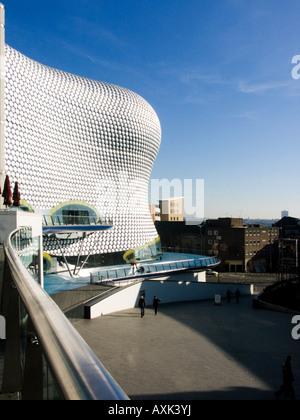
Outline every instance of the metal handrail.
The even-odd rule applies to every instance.
[[[112,224],[112,221],[105,218],[100,218],[96,216],[73,215],[43,215],[43,224],[44,226],[63,225],[103,225]]]
[[[199,256],[192,258],[180,260],[164,261],[148,263],[138,262],[139,266],[143,268],[142,272],[138,270],[134,273],[131,266],[126,265],[122,266],[100,269],[91,274],[91,283],[106,281],[119,279],[134,278],[138,275],[146,278],[150,274],[157,273],[162,274],[165,272],[178,272],[187,269],[194,269],[215,266],[219,264],[220,262],[216,256]]]
[[[10,234],[5,244],[5,250],[7,259],[15,285],[32,322],[44,355],[50,367],[54,377],[65,399],[70,400],[127,400],[128,397],[104,367],[74,327],[51,298],[30,275],[17,256],[11,244],[11,238],[19,229]]]

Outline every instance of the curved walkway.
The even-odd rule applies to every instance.
[[[146,309],[145,318],[140,317],[139,309],[131,309],[89,320],[82,319],[81,314],[75,311],[68,314],[71,321],[104,365],[131,399],[141,400],[146,399],[184,400],[218,399],[263,400],[274,399],[274,393],[281,384],[281,366],[287,354],[291,354],[295,381],[296,398],[300,399],[300,340],[294,340],[291,335],[293,324],[291,323],[292,315],[288,314],[252,308],[252,297],[240,297],[240,304],[223,302],[221,306],[214,305],[212,301],[203,301],[167,304],[161,304],[156,317],[152,307]]]

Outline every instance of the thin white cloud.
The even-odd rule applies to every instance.
[[[150,63],[151,68],[156,69],[156,72],[162,76],[170,78],[185,85],[189,85],[194,86],[196,85],[200,86],[201,84],[205,85],[228,84],[228,82],[220,77],[218,74],[214,74],[209,70],[205,70],[196,66],[188,66],[182,67],[176,63],[171,63],[162,62],[158,63]]]
[[[270,82],[255,84],[251,84],[244,81],[240,81],[237,86],[239,91],[243,93],[259,93],[264,92],[268,90],[272,90],[279,89],[281,88],[290,86],[291,82],[290,81],[278,82]]]
[[[288,92],[288,97],[299,97],[300,95],[300,78],[299,80],[295,80],[293,79]]]
[[[107,60],[98,57],[93,54],[89,54],[86,50],[75,45],[64,41],[60,42],[62,46],[73,54],[78,56],[91,62],[92,64],[107,68],[113,71],[119,71],[131,73],[137,75],[140,73],[132,67],[127,65],[122,64],[118,62],[115,62],[111,60]]]
[[[79,17],[74,17],[72,18],[71,18],[73,22],[73,27],[77,28],[80,32],[82,27],[88,35],[94,39],[103,39],[116,47],[124,47],[125,43],[123,39],[121,39],[117,36],[113,32],[106,29],[102,26],[96,23],[89,21],[86,20]],[[85,29],[88,28],[88,31]]]
[[[257,118],[257,112],[255,111],[245,111],[243,112],[231,115],[229,115],[229,118],[236,119],[254,120]]]
[[[179,80],[183,83],[188,84],[196,82],[200,82],[206,84],[228,84],[228,82],[227,82],[222,79],[217,75],[208,74],[204,74],[204,73],[192,70],[193,71],[186,71],[182,74],[180,75]]]

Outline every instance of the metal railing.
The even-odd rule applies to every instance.
[[[100,218],[95,216],[75,215],[43,215],[43,226],[49,226],[79,225],[111,225],[112,221],[105,218]]]
[[[72,325],[60,309],[50,297],[31,276],[22,263],[13,247],[14,237],[20,230],[11,233],[5,245],[5,252],[10,274],[10,279],[13,283],[7,289],[17,291],[17,298],[21,303],[22,313],[19,317],[19,331],[13,331],[9,334],[15,337],[23,337],[19,345],[23,352],[19,357],[21,365],[20,370],[22,377],[21,381],[22,385],[21,393],[28,396],[39,395],[41,399],[92,400],[127,400],[127,396],[107,371],[77,331]],[[43,390],[36,389],[31,392],[27,390],[34,388],[32,374],[26,375],[27,366],[32,367],[38,359],[36,355],[37,348],[41,355],[40,359],[45,362],[37,369],[37,375],[43,378],[36,383],[44,383]],[[32,345],[35,349],[35,356],[29,360],[32,353]],[[55,386],[56,392],[49,392],[49,388]],[[8,330],[10,321],[8,317],[7,322]],[[25,340],[23,332],[27,331]],[[8,349],[11,344],[7,342]]]
[[[174,273],[188,270],[203,269],[216,266],[220,262],[216,256],[200,256],[200,255],[193,258],[168,261],[169,260],[149,263],[140,263],[135,266],[129,266],[128,264],[123,266],[109,268],[105,268],[98,270],[91,274],[90,283],[99,283],[123,279],[126,280],[130,278],[135,279],[139,277],[147,278],[165,274],[168,273]]]

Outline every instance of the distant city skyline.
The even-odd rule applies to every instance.
[[[162,130],[162,143],[151,175],[151,179],[204,179],[204,218],[230,217],[280,219],[282,209],[287,208],[291,217],[300,217],[300,201],[299,190],[300,168],[298,160],[300,149],[299,133],[300,87],[298,56],[300,51],[299,1],[236,0],[202,1],[156,0],[72,0],[46,0],[40,1],[2,0],[6,11],[6,43],[31,58],[46,65],[85,77],[126,87],[139,94],[151,104],[160,119]]]

